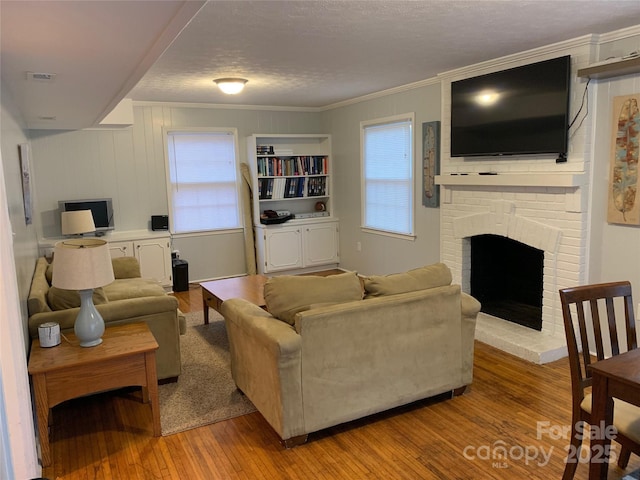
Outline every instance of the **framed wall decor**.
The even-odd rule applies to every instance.
[[[25,143],[18,145],[21,169],[21,173],[23,196],[25,219],[25,223],[29,226],[32,222],[32,207],[31,186],[30,163],[29,145]]]
[[[423,177],[422,200],[423,206],[433,208],[439,207],[439,185],[435,185],[435,176],[440,173],[440,121],[434,121],[430,122],[426,122],[422,124],[423,153]]]
[[[614,97],[613,102],[612,137],[611,143],[610,170],[608,193],[608,204],[607,221],[610,223],[630,225],[640,225],[640,198],[638,198],[638,168],[640,136],[640,94]]]

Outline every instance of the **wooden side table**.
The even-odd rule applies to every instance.
[[[56,347],[42,348],[38,339],[33,341],[27,370],[32,375],[43,466],[50,466],[52,462],[48,430],[50,408],[64,401],[89,394],[129,386],[142,385],[143,401],[151,405],[154,436],[160,436],[161,432],[159,409],[155,351],[159,346],[145,322],[105,328],[102,344],[87,348],[80,347],[74,334],[66,334],[69,342],[64,341]]]

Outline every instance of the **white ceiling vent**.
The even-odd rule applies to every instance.
[[[54,81],[56,74],[54,73],[31,72],[27,72],[27,80],[43,81],[48,82]]]

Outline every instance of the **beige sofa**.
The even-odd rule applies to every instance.
[[[136,322],[146,322],[159,345],[156,355],[158,380],[173,380],[181,374],[180,335],[186,333],[186,320],[178,308],[178,302],[176,298],[167,294],[156,280],[141,278],[138,261],[133,256],[112,259],[115,279],[113,283],[94,291],[94,302],[105,322],[106,327]],[[53,266],[42,256],[37,261],[28,299],[29,323],[29,333],[32,338],[37,338],[39,325],[48,322],[55,322],[59,324],[62,332],[72,332],[79,309],[80,301],[78,293],[74,291],[62,290],[51,286]]]
[[[354,272],[327,277],[283,276],[270,278],[265,285],[266,311],[242,299],[230,299],[222,304],[221,311],[225,318],[230,344],[232,375],[239,389],[243,391],[288,446],[305,441],[308,433],[422,399],[447,392],[459,394],[472,382],[475,323],[480,307],[479,301],[461,291],[459,285],[451,285],[451,272],[445,264],[436,264],[399,274],[358,278]]]

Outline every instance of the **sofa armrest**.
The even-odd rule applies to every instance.
[[[474,351],[475,332],[477,316],[481,308],[481,303],[476,299],[467,293],[461,292],[461,302],[462,322],[461,326],[462,332],[461,343],[463,359],[463,374],[465,382],[469,385],[472,381],[473,373]]]
[[[293,327],[277,319],[259,307],[243,299],[229,299],[221,305],[221,312],[224,317],[230,344],[231,365],[232,375],[238,388],[243,391],[270,424],[284,440],[304,433],[301,379],[301,339]]]
[[[96,305],[96,308],[103,318],[107,327],[110,322],[119,322],[173,310],[177,312],[178,306],[178,302],[176,298],[168,295],[163,296],[143,297],[113,301],[105,304]],[[46,322],[55,322],[59,324],[62,331],[73,329],[80,307],[69,309],[38,313],[29,317],[29,333],[32,338],[37,338],[39,325]]]
[[[480,311],[481,307],[481,303],[476,299],[472,296],[464,292],[461,292],[461,311],[463,317],[475,318]]]

